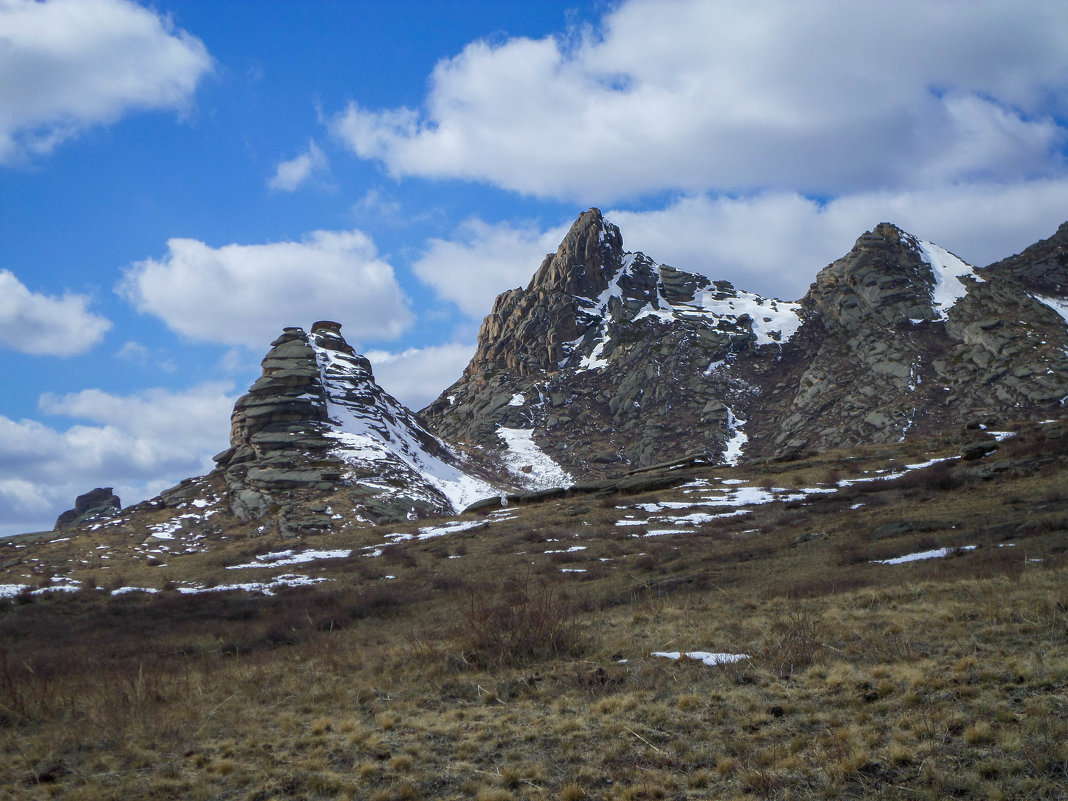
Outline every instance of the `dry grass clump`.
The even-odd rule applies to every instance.
[[[495,588],[477,587],[466,594],[462,620],[454,633],[459,650],[458,659],[467,664],[494,667],[521,665],[540,660],[574,656],[579,650],[579,608],[562,587],[545,579],[537,580],[524,578],[506,580]]]

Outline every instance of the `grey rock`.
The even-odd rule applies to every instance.
[[[112,517],[121,510],[121,502],[111,487],[97,488],[77,497],[74,508],[59,515],[55,525],[55,531],[73,529],[88,523]]]

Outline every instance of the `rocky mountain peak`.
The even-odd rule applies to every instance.
[[[807,308],[820,314],[827,325],[851,330],[863,325],[890,327],[904,323],[946,321],[949,309],[965,294],[969,282],[982,280],[971,266],[940,246],[919,239],[890,223],[884,222],[859,237],[851,251],[819,272],[804,301]]]
[[[591,208],[581,214],[562,241],[556,253],[547,255],[527,287],[527,292],[554,291],[595,299],[607,286],[609,280],[619,268],[623,252],[623,240],[618,227],[604,219],[600,209]]]

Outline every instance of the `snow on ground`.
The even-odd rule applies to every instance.
[[[275,590],[284,587],[306,586],[326,581],[326,578],[312,578],[308,576],[299,574],[283,574],[262,582],[239,583],[207,587],[200,585],[178,586],[177,591],[183,594],[198,594],[210,592],[220,592],[236,590],[243,590],[249,592],[259,592],[266,595],[273,595]]]
[[[360,467],[370,462],[390,464],[398,473],[419,475],[446,498],[456,513],[478,500],[500,493],[497,489],[425,449],[414,432],[419,431],[429,438],[433,438],[406,409],[384,393],[379,404],[372,405],[369,412],[366,404],[352,405],[345,398],[345,391],[327,372],[340,373],[358,380],[371,380],[357,374],[357,368],[342,358],[343,354],[318,346],[312,337],[309,341],[316,353],[327,402],[327,415],[336,428],[326,434],[338,442],[332,453],[350,465]],[[442,452],[451,453],[445,445],[441,444]]]
[[[82,589],[81,582],[60,576],[50,579],[54,582],[52,586],[41,587],[30,591],[34,595],[39,595],[50,592],[74,592]],[[30,590],[30,585],[18,584],[0,584],[0,600],[14,597],[25,591]]]
[[[644,535],[631,535],[651,537],[694,532],[694,527],[710,523],[716,520],[750,514],[753,507],[774,502],[785,503],[800,501],[811,495],[834,493],[839,488],[862,482],[889,480],[905,475],[909,471],[929,467],[940,462],[960,458],[955,456],[934,458],[922,462],[905,465],[902,470],[881,472],[873,475],[841,480],[836,487],[812,487],[796,488],[743,486],[746,479],[700,479],[681,485],[680,490],[690,497],[684,501],[669,501],[651,502],[615,507],[622,512],[645,512],[644,519],[635,514],[627,514],[616,520],[615,525],[620,527],[643,526],[650,527]]]
[[[1066,325],[1068,325],[1068,300],[1054,297],[1039,295],[1036,294],[1031,296],[1037,301],[1047,306],[1060,315],[1064,320]]]
[[[728,416],[727,426],[731,436],[725,443],[723,457],[726,464],[734,466],[738,464],[743,449],[748,440],[748,436],[744,432],[742,427],[747,422],[736,417],[732,410],[727,408]]]
[[[924,462],[904,465],[904,469],[896,471],[888,472],[876,471],[876,475],[866,476],[862,476],[857,478],[840,480],[837,485],[842,487],[854,484],[897,479],[903,476],[912,470],[923,469],[931,466],[940,462],[958,460],[959,456],[933,458]]]
[[[959,551],[965,551],[974,550],[977,546],[971,545],[958,548],[942,548],[909,554],[899,557],[883,560],[873,560],[872,563],[881,564],[899,564],[929,559],[946,557],[952,553]]]
[[[480,527],[486,525],[488,521],[480,520],[473,521],[462,521],[446,524],[442,526],[420,528],[419,533],[416,539],[421,540],[425,540]],[[498,522],[503,519],[514,519],[511,517],[500,518],[499,517],[494,520]]]
[[[506,450],[502,456],[505,466],[511,474],[522,481],[532,490],[549,489],[559,487],[566,487],[575,483],[573,477],[533,442],[533,429],[523,429],[507,428],[502,426],[497,428],[497,435],[506,445]],[[523,467],[530,467],[530,472],[524,472]],[[491,492],[481,497],[495,494]]]
[[[980,282],[984,281],[972,267],[958,257],[938,245],[921,240],[914,240],[919,250],[921,258],[931,267],[935,282],[932,292],[933,306],[941,321],[948,319],[947,311],[967,293],[967,283],[960,278],[969,278]]]
[[[703,663],[710,666],[733,663],[750,658],[745,654],[739,654],[716,652],[695,651],[682,653],[680,652],[661,652],[651,652],[650,656],[666,658],[677,661],[683,656]]]
[[[225,569],[270,568],[287,565],[300,564],[318,560],[345,558],[351,555],[352,551],[348,549],[338,549],[336,550],[309,550],[298,553],[292,550],[264,554],[257,556],[255,562],[229,566]]]

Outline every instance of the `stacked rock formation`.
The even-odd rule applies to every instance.
[[[466,504],[497,491],[492,486],[463,472],[464,461],[429,433],[415,416],[375,383],[370,363],[344,340],[337,322],[321,321],[312,325],[310,337],[302,328],[286,328],[262,361],[263,374],[236,403],[231,420],[231,447],[216,456],[217,472],[224,477],[232,513],[242,520],[272,519],[285,534],[330,529],[338,518],[382,522],[453,513]]]

